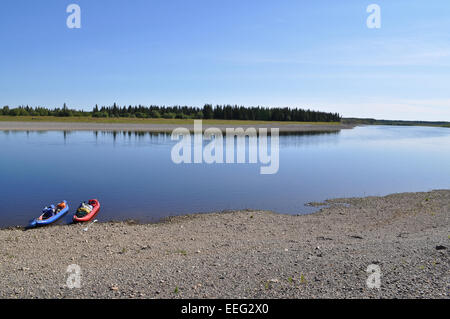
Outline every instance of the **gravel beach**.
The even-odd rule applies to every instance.
[[[450,205],[450,190],[437,190],[431,192],[394,194],[390,196],[329,200],[319,212],[311,215],[292,216],[260,211],[242,211],[192,215],[172,218],[158,224],[98,223],[92,225],[87,232],[82,229],[87,225],[64,225],[30,230],[16,229],[0,229],[0,298],[448,298],[449,289]],[[372,264],[379,266],[381,271],[381,289],[369,289],[365,283],[369,275],[365,270]],[[67,266],[77,264],[81,269],[81,288],[67,288]]]
[[[188,128],[192,132],[194,129],[194,125],[158,124],[104,123],[53,122],[16,122],[0,121],[0,131],[121,131],[142,132],[165,133],[171,133],[175,128],[182,127]],[[212,127],[218,128],[225,132],[226,128],[241,127],[245,129],[249,127],[253,127],[257,129],[262,128],[279,128],[280,133],[313,132],[335,132],[344,129],[352,129],[356,125],[344,124],[265,124],[243,125],[213,125],[203,124],[203,130]]]

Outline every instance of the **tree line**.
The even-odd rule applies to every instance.
[[[111,106],[101,106],[95,105],[91,111],[87,111],[70,109],[64,104],[62,108],[57,108],[51,109],[43,107],[36,107],[22,106],[10,109],[7,105],[0,110],[0,115],[17,116],[51,116],[62,117],[81,116],[103,118],[151,118],[182,119],[209,119],[232,120],[284,121],[317,122],[338,122],[342,119],[339,113],[332,113],[316,111],[308,109],[292,108],[287,107],[283,108],[253,107],[247,107],[235,105],[217,105],[205,104],[203,108],[187,106],[158,106],[154,105],[148,106],[119,106],[115,103]]]

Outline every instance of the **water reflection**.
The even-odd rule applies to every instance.
[[[295,146],[299,147],[305,145],[311,145],[319,143],[337,143],[336,137],[342,132],[340,131],[317,131],[313,132],[280,132],[281,139],[280,140],[280,146]],[[103,138],[107,137],[111,137],[114,144],[120,137],[122,141],[129,140],[134,137],[135,140],[146,141],[157,144],[173,143],[172,142],[170,133],[162,132],[132,131],[122,130],[123,131],[97,130],[91,132],[93,135],[96,141],[98,141],[99,135]],[[65,142],[69,136],[77,133],[77,131],[63,131],[61,132],[53,132],[51,133],[62,134]],[[36,133],[42,135],[49,133],[49,131],[26,131],[27,137],[31,133]],[[9,134],[10,132],[21,133],[17,131],[4,131],[4,133]],[[225,137],[227,133],[223,132],[223,136]],[[268,131],[268,136],[270,136],[270,131]]]

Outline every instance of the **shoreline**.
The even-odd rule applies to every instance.
[[[448,248],[450,241],[450,190],[435,190],[421,193],[399,193],[381,197],[352,198],[326,200],[328,206],[311,215],[284,215],[271,212],[250,210],[171,217],[162,222],[148,224],[118,223],[107,222],[93,224],[86,233],[83,224],[56,226],[25,231],[15,228],[0,230],[2,249],[0,253],[0,298],[425,298],[448,298],[449,270]],[[369,289],[366,285],[367,276],[366,269],[371,264],[379,265],[382,273],[380,289]],[[72,264],[80,265],[82,273],[81,288],[68,289],[66,268]]]
[[[146,124],[124,123],[98,123],[76,122],[32,122],[0,121],[0,131],[112,131],[125,131],[138,132],[161,133],[171,133],[175,128],[184,127],[193,132],[194,125],[182,123],[178,124]],[[252,125],[251,123],[241,124],[232,123],[228,124],[207,124],[203,123],[203,130],[213,127],[221,129],[224,133],[226,128],[234,128],[241,127],[245,129],[251,127],[258,128],[279,128],[280,133],[322,132],[336,132],[345,129],[352,129],[357,125],[345,124],[290,124],[268,123],[263,124],[259,123]]]

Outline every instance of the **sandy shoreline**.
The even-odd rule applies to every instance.
[[[193,125],[171,124],[137,124],[105,123],[89,123],[67,122],[16,122],[0,121],[0,131],[122,131],[143,132],[166,133],[170,133],[176,128],[181,127],[185,127],[193,132]],[[203,124],[203,130],[211,127],[215,127],[224,131],[228,127],[239,127],[246,128],[250,127],[259,128],[279,128],[280,133],[313,132],[334,132],[343,129],[351,129],[356,125],[342,124],[284,124],[280,125],[274,124],[236,125],[209,125]]]
[[[203,214],[172,218],[165,223],[135,225],[124,223],[96,223],[85,233],[84,225],[57,226],[26,231],[18,229],[0,230],[1,251],[0,256],[0,298],[243,298],[448,298],[449,281],[450,203],[450,190],[439,190],[426,193],[407,193],[376,197],[329,200],[329,206],[312,215],[292,216],[259,211]],[[378,264],[382,273],[380,290],[366,288],[367,268],[369,264]],[[82,273],[80,290],[67,288],[67,267],[72,264],[80,265]]]

